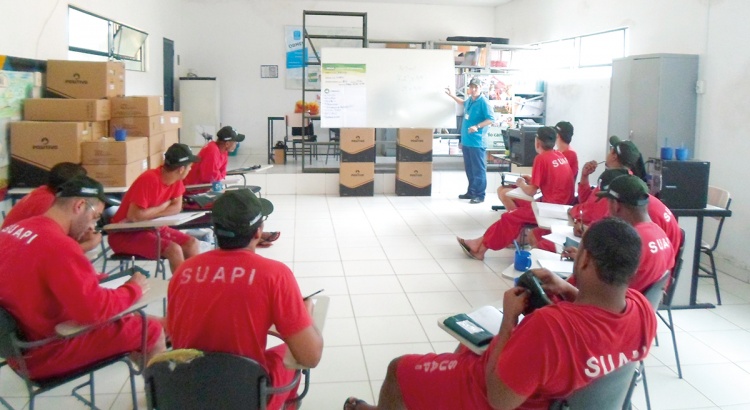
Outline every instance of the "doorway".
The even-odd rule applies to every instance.
[[[175,100],[174,95],[174,72],[175,67],[174,56],[174,41],[164,38],[163,41],[163,62],[164,108],[165,111],[174,111]]]

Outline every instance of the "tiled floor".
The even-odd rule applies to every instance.
[[[364,198],[342,198],[337,196],[268,194],[276,209],[266,223],[266,230],[281,230],[282,236],[271,248],[258,250],[262,255],[286,262],[296,274],[303,294],[323,288],[332,299],[324,334],[326,345],[321,363],[312,373],[312,389],[302,405],[310,409],[339,409],[346,396],[354,395],[371,402],[376,398],[389,360],[401,354],[452,351],[457,344],[436,326],[436,319],[444,314],[464,311],[501,298],[512,283],[499,274],[511,261],[510,250],[491,252],[484,262],[467,259],[456,243],[455,236],[475,237],[498,218],[498,213],[490,211],[491,201],[476,206],[455,198],[463,186],[440,187],[432,197],[401,197],[386,195]],[[659,332],[660,346],[654,348],[646,362],[653,409],[750,409],[750,348],[750,284],[721,275],[723,305],[712,310],[674,311],[684,378],[678,380],[669,334],[663,326]],[[129,409],[129,389],[124,365],[98,372],[97,398],[101,408]],[[25,392],[17,377],[4,368],[0,373],[0,394],[20,409],[26,404]],[[84,407],[68,396],[68,389],[58,389],[43,396],[37,403],[39,409],[76,409]],[[714,298],[712,284],[700,284],[699,299],[711,302]],[[633,399],[636,409],[646,408],[640,385]],[[143,384],[139,379],[138,388],[141,405],[145,409]]]

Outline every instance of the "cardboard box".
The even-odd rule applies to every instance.
[[[71,99],[49,98],[31,98],[23,100],[24,106],[23,114],[25,120],[52,121],[107,121],[111,118],[110,103],[108,100],[95,99]]]
[[[81,145],[83,164],[124,165],[140,160],[146,159],[149,155],[148,148],[148,138],[144,137],[129,137],[124,141],[115,141],[112,139],[88,142],[83,142]]]
[[[173,130],[179,130],[182,126],[182,116],[181,112],[177,111],[166,111],[161,115],[163,115],[162,128],[164,131]]]
[[[179,143],[179,131],[177,130],[170,130],[163,133],[164,137],[164,150],[168,149],[171,146],[176,143]]]
[[[90,140],[93,141],[98,140],[102,138],[107,138],[109,135],[109,121],[96,121],[94,122],[89,122],[87,123],[89,130]]]
[[[162,115],[156,115],[152,116],[128,117],[122,117],[112,118],[110,121],[110,135],[114,135],[115,129],[127,129],[128,135],[135,136],[149,136],[163,132],[161,124],[162,119]]]
[[[397,161],[406,162],[432,162],[433,137],[433,129],[399,128],[397,136],[397,148],[396,157]]]
[[[402,196],[430,196],[432,183],[432,162],[397,162],[396,167],[396,183],[395,190],[397,195]]]
[[[164,152],[166,150],[165,143],[165,133],[155,134],[147,137],[148,141],[148,155],[152,155],[160,152]]]
[[[358,163],[369,162],[375,162],[375,128],[342,128],[340,132],[341,163],[348,162]]]
[[[126,97],[117,97],[110,99],[111,103],[111,107],[112,117],[137,117],[158,115],[164,112],[164,100],[163,96],[128,96]]]
[[[101,183],[106,187],[129,187],[135,180],[139,176],[148,169],[148,159],[143,159],[124,165],[102,165],[84,164],[83,166],[87,171],[88,175]]]
[[[340,196],[374,196],[374,162],[355,163],[349,162],[340,164]]]
[[[51,122],[21,121],[10,123],[10,143],[11,163],[10,174],[12,187],[35,187],[45,183],[50,169],[55,165],[61,162],[81,163],[81,142],[89,139],[89,130],[86,122]]]
[[[47,66],[46,90],[49,95],[65,98],[77,98],[100,99],[111,97],[123,96],[125,91],[125,68],[122,62],[93,62],[83,61],[49,60]]]
[[[282,165],[286,163],[285,150],[284,148],[274,148],[273,151],[273,156],[274,164],[278,165]]]
[[[163,164],[164,158],[164,152],[159,152],[149,156],[148,161],[148,168],[150,169],[154,169],[159,167]]]

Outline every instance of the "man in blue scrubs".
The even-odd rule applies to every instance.
[[[466,193],[459,195],[459,199],[469,199],[472,204],[484,202],[486,187],[486,152],[483,139],[494,120],[492,109],[486,97],[481,94],[481,81],[474,77],[469,83],[466,100],[462,99],[453,94],[447,87],[445,92],[458,103],[464,105],[464,115],[461,127],[461,143],[466,175],[468,180],[468,188]]]

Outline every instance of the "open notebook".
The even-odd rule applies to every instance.
[[[470,349],[479,354],[485,350],[492,339],[499,331],[503,317],[502,312],[493,306],[484,306],[476,310],[468,313],[463,313],[439,319],[437,324],[448,333]]]

